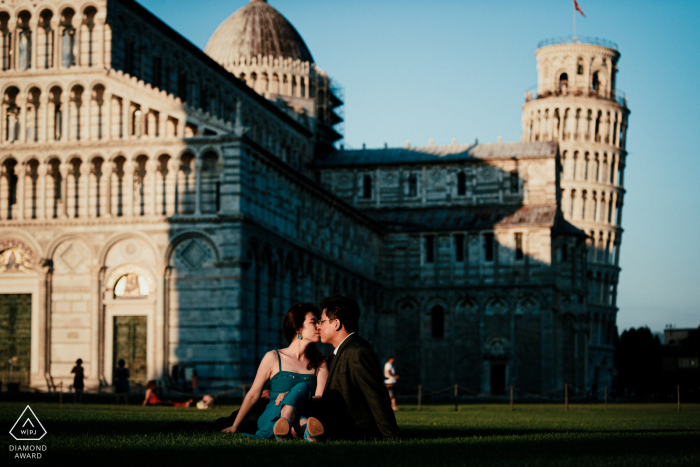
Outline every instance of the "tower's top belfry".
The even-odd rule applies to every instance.
[[[603,39],[579,37],[569,37],[543,41],[539,43],[537,53],[538,83],[536,94],[534,90],[529,91],[532,98],[539,97],[567,95],[593,97],[614,100],[625,106],[625,99],[624,95],[616,91],[616,85],[617,63],[620,57],[617,44]]]

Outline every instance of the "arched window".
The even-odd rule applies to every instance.
[[[431,310],[431,330],[432,338],[436,339],[440,339],[444,338],[445,334],[445,313],[443,308],[439,305],[435,305]]]
[[[73,9],[67,8],[62,12],[61,22],[62,32],[61,34],[62,38],[62,62],[64,67],[70,67],[76,65],[75,56],[75,29],[72,24],[74,13]]]
[[[594,72],[592,76],[591,90],[597,92],[599,91],[600,84],[599,79],[598,72]]]
[[[83,57],[81,59],[81,65],[93,66],[94,58],[93,34],[94,28],[94,18],[96,14],[96,9],[93,7],[87,7],[83,14],[83,23],[81,27],[83,33],[82,36],[82,40],[83,44],[81,45]]]
[[[15,172],[17,164],[17,161],[11,158],[9,158],[4,161],[1,172],[4,172],[4,176],[0,174],[0,185],[3,191],[0,195],[0,206],[2,206],[2,212],[0,212],[0,218],[6,219],[8,220],[17,218],[17,196],[18,178]]]
[[[586,220],[586,208],[587,196],[587,192],[588,191],[584,190],[582,192],[582,213],[581,218],[582,220]]]
[[[594,222],[597,221],[598,202],[597,201],[597,193],[594,191],[592,195],[593,214],[592,219]]]
[[[31,68],[31,63],[32,59],[31,55],[32,51],[32,32],[29,26],[29,22],[31,17],[30,12],[24,11],[19,14],[18,21],[19,45],[19,69],[24,70]]]
[[[7,70],[12,68],[11,59],[12,55],[11,51],[12,49],[11,42],[12,44],[12,34],[9,30],[9,14],[5,12],[0,12],[0,31],[2,36],[1,40],[2,52],[2,71]]]
[[[560,90],[565,89],[568,85],[568,75],[567,73],[563,73],[559,76],[559,80],[558,87]]]
[[[571,190],[571,195],[570,214],[570,219],[573,219],[575,207],[575,202],[576,190],[574,189],[575,190]]]
[[[4,119],[3,123],[5,126],[4,140],[8,142],[13,142],[19,139],[20,131],[20,123],[19,118],[20,110],[17,104],[17,97],[19,93],[19,89],[13,86],[9,88],[5,91],[2,108],[4,113]]]
[[[410,174],[408,180],[408,196],[411,197],[416,197],[417,195],[417,178],[415,174]]]
[[[577,66],[577,74],[579,75],[583,75],[584,73],[584,67],[583,58],[579,57],[578,59]]]
[[[371,199],[372,197],[372,180],[370,176],[371,175],[364,175],[363,180],[363,198],[367,199]]]
[[[55,141],[60,141],[62,136],[63,114],[62,116],[61,100],[62,90],[56,86],[51,89],[49,96],[49,110],[52,116],[51,120],[49,122],[49,129],[52,130],[50,134]]]
[[[37,39],[39,44],[37,56],[38,66],[40,68],[48,69],[54,66],[53,62],[54,54],[54,33],[50,24],[53,14],[50,10],[45,10],[40,14],[40,19]]]
[[[466,174],[463,172],[459,172],[457,178],[457,184],[458,192],[457,194],[461,196],[466,195]]]

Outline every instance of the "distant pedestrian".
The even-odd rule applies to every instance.
[[[384,373],[385,385],[389,393],[392,409],[395,411],[399,410],[396,404],[396,386],[399,375],[397,375],[393,364],[395,360],[391,354],[384,366]]]
[[[197,393],[199,392],[198,383],[198,374],[196,368],[192,370],[191,379],[192,391],[193,393]]]
[[[75,374],[74,379],[73,387],[75,392],[74,395],[74,399],[75,403],[82,403],[82,399],[84,387],[84,369],[82,366],[83,360],[79,358],[76,362],[76,366],[72,369],[71,373]]]
[[[127,395],[129,391],[129,380],[130,374],[129,369],[125,368],[125,360],[121,358],[118,362],[118,367],[115,371],[115,392],[116,394],[117,406],[120,402],[120,400],[123,396],[124,404],[128,404]]]

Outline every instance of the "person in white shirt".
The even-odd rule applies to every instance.
[[[393,411],[398,411],[398,407],[396,405],[396,384],[399,377],[396,373],[393,364],[395,360],[393,356],[394,355],[390,355],[384,367],[384,371],[385,385],[389,393],[390,398]]]

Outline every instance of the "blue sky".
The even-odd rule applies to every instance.
[[[317,64],[344,87],[345,146],[404,146],[409,139],[413,145],[446,144],[454,138],[459,142],[495,142],[500,135],[505,142],[521,140],[521,111],[525,90],[537,84],[535,52],[539,40],[572,34],[572,0],[539,0],[530,2],[503,0],[487,2],[448,0],[268,0],[301,33]],[[617,88],[627,93],[631,110],[627,148],[626,193],[623,217],[622,270],[618,298],[618,329],[647,325],[659,332],[669,323],[681,328],[700,326],[700,161],[699,149],[700,123],[700,1],[582,0],[578,1],[587,18],[577,17],[577,35],[606,38],[617,43],[621,52]],[[199,0],[193,13],[191,0],[140,0],[143,5],[202,49],[218,25],[248,0]]]

